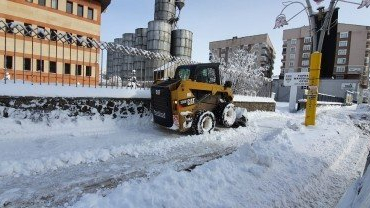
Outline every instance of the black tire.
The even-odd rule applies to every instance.
[[[193,133],[198,135],[203,134],[207,132],[209,133],[214,129],[215,125],[215,117],[213,113],[209,111],[198,111],[195,115],[192,125],[192,127]]]
[[[216,109],[215,108],[215,113],[217,120],[218,124],[228,128],[233,126],[235,124],[236,120],[236,113],[234,104],[226,102],[224,103],[220,103]]]
[[[231,127],[235,128],[242,127],[246,127],[247,125],[248,119],[246,117],[242,116],[241,118],[237,119],[233,126]]]

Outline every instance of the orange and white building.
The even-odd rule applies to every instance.
[[[77,83],[84,84],[92,84],[99,81],[99,68],[100,50],[88,45],[82,45],[76,42],[71,44],[67,41],[52,39],[37,35],[23,35],[10,29],[5,30],[0,30],[0,79],[4,79],[4,76],[32,82],[73,84]],[[0,0],[0,21],[9,25],[18,24],[28,28],[45,30],[52,35],[60,33],[72,35],[84,39],[93,39],[100,42],[101,18],[101,13],[110,5],[110,0]]]

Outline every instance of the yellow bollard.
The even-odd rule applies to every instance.
[[[315,52],[311,54],[310,64],[309,83],[309,87],[307,97],[306,108],[305,125],[307,126],[311,125],[315,125],[316,117],[316,110],[317,104],[318,90],[320,79],[321,61],[322,57],[322,53],[318,52]]]

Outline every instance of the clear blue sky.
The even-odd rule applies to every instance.
[[[209,42],[217,40],[229,39],[236,35],[240,37],[259,34],[268,33],[273,43],[276,50],[276,57],[274,74],[279,74],[281,63],[282,37],[283,29],[279,29],[273,30],[275,19],[283,7],[281,0],[186,0],[186,4],[181,14],[181,19],[178,28],[191,30],[194,34],[193,49],[193,59],[202,62],[208,62],[208,52]],[[154,19],[154,6],[155,0],[112,0],[111,4],[102,16],[102,41],[112,41],[114,38],[119,37],[124,33],[134,32],[136,28],[143,27],[147,27],[147,23]],[[344,3],[339,3],[340,11],[339,22],[363,25],[370,25],[370,8],[358,10],[356,5]],[[308,20],[306,15],[303,13],[290,22],[289,25],[283,28],[286,29],[308,25]],[[298,5],[293,5],[284,12],[288,18],[292,16],[297,12],[303,8]],[[328,4],[329,0],[325,0],[324,6]],[[362,0],[355,0],[354,1],[359,2]],[[313,6],[317,7],[313,1]]]

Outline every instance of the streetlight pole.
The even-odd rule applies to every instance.
[[[309,17],[308,17],[309,19],[310,31],[312,38],[313,47],[313,51],[316,51],[317,43],[317,35],[315,19],[314,14],[310,0],[305,0],[306,2],[307,7],[306,7]]]

